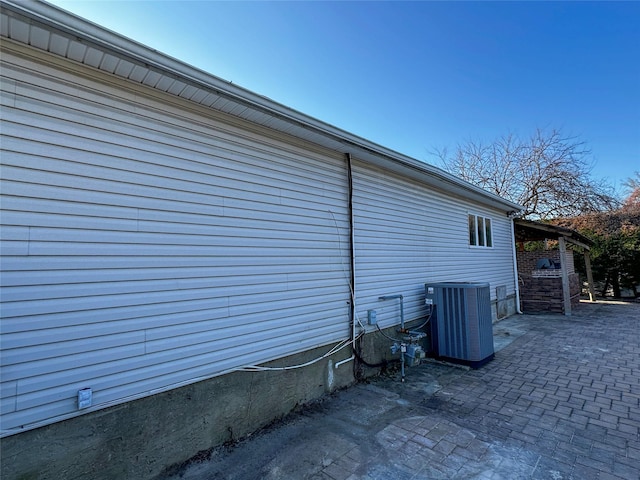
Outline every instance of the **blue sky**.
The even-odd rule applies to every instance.
[[[56,1],[52,3],[178,59],[328,123],[415,158],[437,164],[437,158],[430,152],[468,140],[490,141],[510,132],[527,138],[537,128],[557,128],[586,142],[591,151],[592,177],[607,179],[616,186],[640,169],[640,2],[225,2],[203,1]]]

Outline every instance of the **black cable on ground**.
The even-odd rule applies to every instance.
[[[400,359],[396,359],[388,360],[384,359],[380,362],[376,363],[371,363],[366,361],[362,356],[359,351],[360,349],[361,341],[362,335],[357,343],[357,348],[352,349],[354,355],[360,363],[370,368],[387,368],[390,364],[400,362]],[[385,334],[380,328],[378,324],[376,324],[377,330],[378,332],[388,339],[397,342],[402,342],[402,340],[391,337]],[[422,328],[428,324],[431,318],[433,312],[431,311],[427,317],[424,323],[414,328],[418,329]]]
[[[368,362],[362,358],[358,352],[354,350],[354,354],[355,356],[358,360],[360,362],[366,366],[372,368],[376,368],[387,367],[390,363],[400,361],[396,359],[389,361],[385,359],[381,362],[373,364]]]
[[[370,368],[381,368],[383,372],[391,364],[399,361],[399,359],[388,360],[384,359],[380,362],[376,363],[372,363],[365,360],[362,355],[362,340],[365,336],[363,335],[359,337],[354,349],[353,348],[353,353],[360,365],[363,365]],[[360,380],[364,378],[361,372],[356,374],[356,375]]]

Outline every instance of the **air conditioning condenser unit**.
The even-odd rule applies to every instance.
[[[432,355],[437,358],[467,365],[473,368],[478,368],[494,358],[493,330],[490,297],[490,287],[488,283],[459,283],[446,282],[442,283],[429,283],[425,284],[426,303],[432,307],[431,326],[431,345]]]

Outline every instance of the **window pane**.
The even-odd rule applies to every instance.
[[[492,247],[492,238],[491,221],[488,217],[485,220],[486,241],[486,246],[488,247]]]
[[[477,244],[476,239],[476,230],[475,215],[470,215],[468,216],[469,228],[469,244],[471,245],[475,245]]]
[[[485,232],[484,223],[484,218],[479,216],[477,217],[478,233],[478,245],[480,246],[484,246],[485,244],[485,240],[484,236]]]

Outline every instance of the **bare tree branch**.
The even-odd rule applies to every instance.
[[[604,181],[598,181],[591,178],[591,167],[587,160],[591,152],[583,141],[576,137],[566,136],[558,129],[548,131],[537,129],[528,140],[522,140],[513,134],[504,135],[488,145],[472,140],[458,145],[453,155],[448,155],[446,149],[436,152],[444,169],[471,183],[524,206],[524,215],[531,218],[543,219],[609,210],[618,206],[612,187]]]

